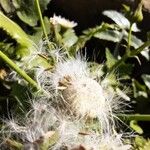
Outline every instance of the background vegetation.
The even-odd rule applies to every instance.
[[[149,139],[150,135],[149,125],[150,117],[150,79],[149,68],[147,67],[150,62],[149,46],[150,42],[149,32],[145,36],[146,41],[142,41],[138,35],[138,33],[143,31],[137,28],[138,23],[142,21],[143,17],[142,12],[142,2],[136,7],[138,8],[133,9],[126,5],[123,5],[121,13],[111,10],[112,11],[107,10],[103,12],[104,16],[108,17],[109,23],[103,22],[93,28],[89,28],[83,31],[82,34],[77,34],[74,28],[62,23],[55,25],[50,20],[50,16],[46,15],[47,6],[51,5],[50,0],[39,0],[0,0],[0,7],[1,10],[0,15],[0,118],[9,118],[11,113],[21,115],[23,111],[28,110],[29,105],[26,101],[27,98],[31,96],[31,93],[36,91],[39,87],[35,77],[35,68],[42,67],[46,69],[52,68],[57,60],[55,56],[53,57],[52,53],[54,53],[56,49],[59,49],[69,57],[73,57],[79,51],[84,54],[85,50],[89,61],[92,65],[93,69],[101,67],[102,69],[100,73],[102,79],[107,77],[110,85],[117,93],[130,102],[131,106],[130,111],[123,114],[118,115],[121,119],[127,123],[134,131],[139,136],[134,139],[133,144],[135,148],[147,150],[150,148],[150,143]],[[125,86],[129,88],[128,92],[123,91]],[[38,54],[35,58],[33,54]],[[1,121],[1,128],[3,125]]]

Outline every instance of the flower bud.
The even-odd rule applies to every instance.
[[[143,5],[142,0],[140,0],[140,2],[137,7],[134,13],[133,12],[132,22],[141,22],[143,20],[142,7]]]

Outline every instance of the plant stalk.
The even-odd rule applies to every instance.
[[[35,0],[37,9],[38,11],[39,16],[41,25],[43,30],[44,35],[48,44],[48,48],[50,49],[54,48],[52,44],[50,43],[47,33],[43,19],[43,18],[40,6],[39,1],[40,0]]]
[[[132,121],[130,120],[144,121],[150,121],[150,114],[121,114],[116,116],[122,120],[127,120]]]
[[[150,41],[148,41],[146,42],[138,48],[134,50],[129,53],[125,53],[120,60],[119,60],[110,68],[109,73],[110,74],[114,72],[115,70],[116,69],[124,62],[130,57],[133,57],[137,55],[144,49],[145,49],[145,48],[150,46]]]
[[[45,37],[47,41],[49,41],[46,30],[43,19],[40,6],[39,1],[40,0],[35,0],[36,4],[36,5],[40,19],[41,24]]]
[[[130,25],[128,37],[128,41],[126,42],[128,42],[126,50],[126,53],[130,53],[130,49],[132,36],[132,29],[133,23],[130,24]]]
[[[9,58],[1,51],[0,52],[0,58],[1,58],[14,70],[28,82],[33,86],[37,88],[38,90],[39,88],[39,87],[35,81],[25,73],[26,72],[21,69]]]

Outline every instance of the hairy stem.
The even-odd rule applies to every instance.
[[[26,72],[21,69],[10,59],[1,51],[0,52],[0,58],[1,58],[14,70],[28,82],[33,86],[37,88],[38,90],[39,88],[36,82],[30,77],[25,73]]]

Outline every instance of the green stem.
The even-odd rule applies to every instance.
[[[147,114],[121,114],[116,116],[118,117],[122,120],[130,120],[128,121],[132,120],[143,121],[150,121],[150,113],[149,115]]]
[[[136,56],[137,55],[143,50],[147,47],[150,46],[150,41],[148,41],[146,42],[138,48],[134,50],[129,53],[124,54],[124,56],[121,56],[123,57],[119,60],[110,68],[109,73],[110,74],[114,72],[115,70],[116,69],[124,62],[130,57]]]
[[[49,41],[46,30],[43,19],[40,6],[39,1],[40,0],[35,0],[38,12],[40,19],[41,24],[45,37],[47,41]]]
[[[40,19],[41,24],[43,31],[45,37],[48,44],[48,47],[50,50],[54,48],[53,44],[50,42],[48,37],[46,29],[44,23],[41,10],[39,2],[39,0],[35,0],[36,4],[36,5]]]
[[[21,69],[10,59],[1,51],[0,52],[0,57],[13,69],[21,76],[28,82],[32,85],[38,89],[39,89],[39,88],[36,82],[32,79]]]
[[[138,48],[132,51],[131,50],[130,57],[131,57],[135,56],[140,53],[144,48],[145,50],[145,48],[150,46],[150,41],[148,41],[146,42]]]
[[[132,29],[133,23],[130,24],[130,25],[128,37],[128,42],[127,40],[128,44],[126,49],[126,53],[129,53],[130,51],[131,42],[132,34]]]

